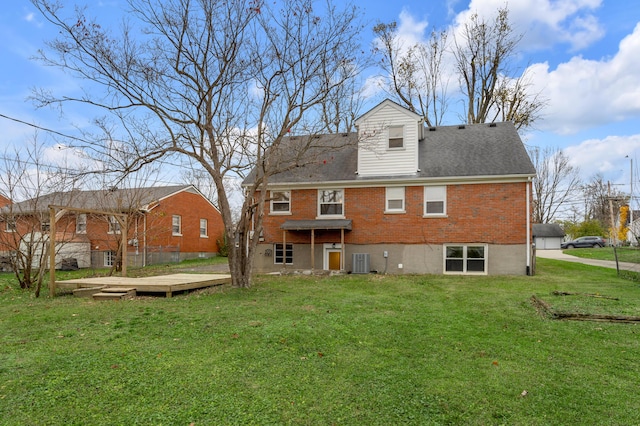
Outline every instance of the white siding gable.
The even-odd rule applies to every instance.
[[[356,121],[359,135],[358,150],[358,176],[376,176],[409,175],[416,174],[418,170],[418,152],[419,130],[422,125],[420,116],[390,101],[386,100],[365,114]],[[389,148],[389,133],[391,128],[392,137],[397,137],[399,133],[399,126],[402,130],[403,144],[402,148]]]

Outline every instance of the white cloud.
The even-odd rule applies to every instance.
[[[420,41],[424,41],[424,35],[429,23],[425,20],[418,20],[414,17],[404,8],[399,15],[398,34],[402,40],[404,40],[405,47],[411,47]]]
[[[468,9],[460,13],[456,18],[456,26],[466,21],[472,13],[476,13],[488,20],[494,19],[497,9],[507,7],[509,11],[509,20],[515,32],[525,34],[520,46],[523,50],[552,48],[560,43],[567,43],[571,52],[583,49],[601,38],[605,34],[595,14],[601,4],[601,0],[520,0],[513,2],[507,2],[503,0],[471,0]]]
[[[543,129],[562,134],[567,134],[606,123],[619,121],[640,116],[640,75],[637,71],[640,67],[640,24],[638,24],[632,33],[620,42],[618,51],[613,57],[600,60],[590,60],[577,56],[560,65],[554,70],[550,70],[547,63],[534,64],[529,69],[535,89],[542,91],[545,97],[550,100],[545,112],[545,119],[538,125]]]
[[[569,158],[572,165],[580,167],[583,176],[587,178],[598,173],[605,175],[616,176],[629,175],[629,159],[626,155],[635,156],[631,153],[640,151],[640,134],[626,136],[608,136],[602,139],[592,139],[586,140],[579,144],[565,148],[563,151]]]

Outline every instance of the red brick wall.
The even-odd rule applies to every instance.
[[[181,192],[164,200],[147,214],[146,221],[146,246],[165,246],[180,247],[180,253],[218,252],[217,240],[222,238],[224,230],[221,214],[207,201],[201,195],[185,192]],[[107,217],[102,215],[87,215],[87,237],[91,240],[92,250],[115,250],[117,246],[116,236],[108,233],[108,226]],[[145,228],[143,215],[139,214],[129,218],[129,230],[127,240],[138,237],[140,250],[143,246],[145,241],[144,236]],[[172,236],[172,218],[174,214],[182,216],[182,236]],[[200,218],[208,219],[208,238],[200,238]],[[75,215],[70,215],[71,229],[75,230]],[[129,245],[129,250],[133,249]]]
[[[159,206],[152,210],[147,219],[147,245],[179,246],[181,252],[218,252],[216,240],[221,239],[224,229],[221,215],[210,203],[198,194],[186,192],[181,192],[173,196],[161,201]],[[172,215],[181,215],[182,236],[172,236]],[[208,238],[200,238],[200,219],[208,219]]]
[[[353,221],[352,231],[345,231],[345,244],[403,243],[408,244],[431,244],[480,242],[494,244],[526,244],[526,183],[514,183],[462,184],[447,186],[446,218],[423,218],[424,190],[422,186],[405,187],[405,214],[385,214],[385,188],[345,188],[344,216]],[[269,215],[269,205],[265,207],[264,230],[265,242],[281,242],[283,237],[279,226],[286,220],[315,219],[317,215],[317,189],[307,190],[293,190],[291,196],[292,215]],[[340,231],[316,231],[316,243],[340,241]],[[287,232],[287,242],[309,243],[310,232]]]

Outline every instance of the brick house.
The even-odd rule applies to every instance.
[[[302,163],[294,156],[288,159],[290,168],[269,178],[269,191],[256,258],[255,269],[262,272],[277,271],[283,268],[337,270],[356,273],[377,272],[381,273],[526,274],[531,273],[531,183],[535,170],[513,124],[509,123],[480,124],[426,128],[418,115],[389,100],[385,100],[356,120],[358,133],[325,135],[308,137],[292,136],[283,152],[297,152],[296,146],[318,146],[305,155],[312,161]]]
[[[76,246],[74,250],[65,249],[65,256],[77,258],[80,267],[100,267],[111,266],[115,260],[117,249],[122,238],[122,224],[115,218],[126,216],[128,231],[126,236],[128,264],[132,266],[143,266],[154,263],[215,256],[218,252],[217,241],[223,237],[224,229],[221,215],[217,208],[192,185],[88,191],[75,190],[55,193],[13,204],[4,208],[2,214],[3,246],[10,246],[13,236],[17,235],[21,239],[37,225],[42,228],[41,233],[46,234],[49,228],[49,206],[69,207],[56,223],[56,241],[61,241],[63,245]],[[101,214],[97,212],[113,212],[115,215]]]

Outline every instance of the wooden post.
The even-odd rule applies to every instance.
[[[128,259],[127,250],[128,226],[128,221],[127,216],[124,216],[124,227],[121,240],[121,247],[122,265],[122,269],[121,273],[122,277],[127,277],[127,257]]]
[[[50,234],[49,255],[49,293],[50,297],[55,297],[56,290],[55,277],[55,249],[56,219],[55,208],[50,206],[49,211],[49,230]]]
[[[282,246],[283,244],[282,251],[282,257],[283,269],[286,269],[286,263],[287,259],[286,252],[286,230],[283,230],[283,241]]]
[[[340,261],[341,259],[340,270],[343,271],[344,271],[345,267],[344,268],[345,263],[345,259],[344,258],[345,254],[344,239],[344,228],[341,228],[341,254]]]
[[[314,229],[311,229],[311,270],[313,271],[315,268],[315,262],[314,247],[315,233]]]

